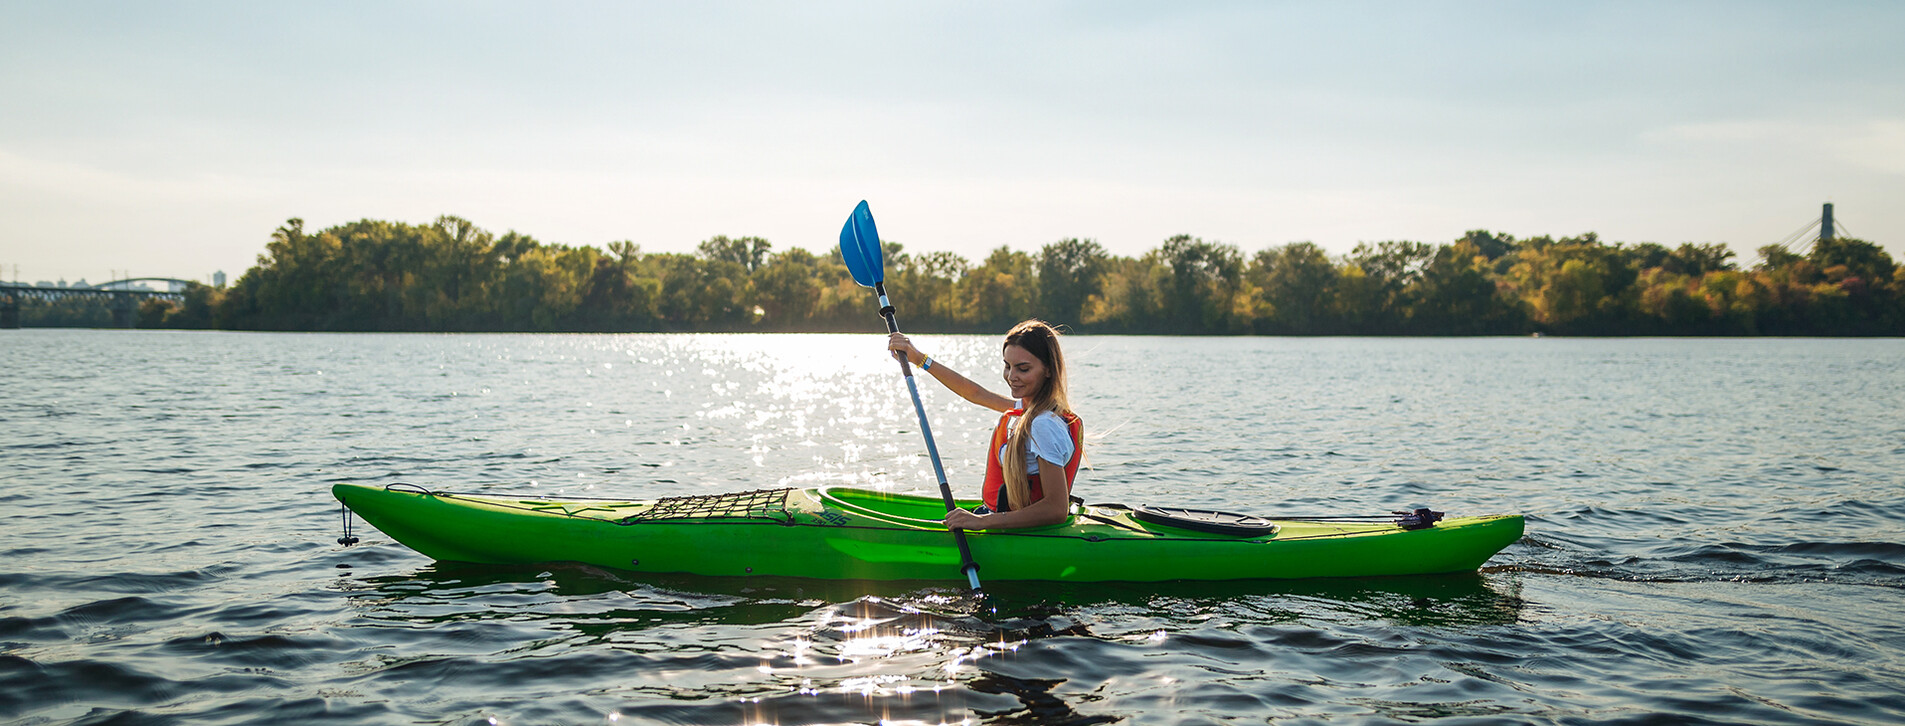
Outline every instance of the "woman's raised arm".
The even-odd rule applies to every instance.
[[[936,359],[932,366],[925,370],[947,388],[972,403],[997,411],[1008,411],[1016,404],[1014,400],[989,391],[945,365]],[[919,367],[926,356],[919,351],[903,333],[894,332],[889,337],[889,349],[906,354],[909,363]]]

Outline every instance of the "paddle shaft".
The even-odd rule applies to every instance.
[[[944,504],[948,513],[957,507],[943,468],[910,364],[902,351],[892,351],[898,361],[911,396]],[[952,532],[960,554],[962,571],[966,574],[973,590],[981,589],[977,574],[978,566],[971,554],[964,530],[953,528]],[[884,290],[883,281],[874,285],[880,304],[880,314],[885,321],[890,334],[899,332],[893,308]]]

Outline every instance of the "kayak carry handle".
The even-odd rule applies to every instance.
[[[1424,508],[1418,508],[1412,511],[1400,511],[1394,512],[1396,516],[1395,523],[1404,530],[1417,530],[1433,527],[1435,523],[1445,518],[1443,513]]]

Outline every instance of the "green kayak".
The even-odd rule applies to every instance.
[[[637,572],[875,580],[961,580],[954,539],[939,522],[945,511],[940,499],[840,487],[784,489],[642,501],[503,496],[432,492],[406,484],[382,487],[338,483],[332,493],[361,518],[394,539],[436,560],[499,564],[571,561]],[[1451,518],[1439,521],[1255,520],[1227,527],[1119,505],[1077,505],[1067,523],[1037,528],[967,532],[983,581],[1147,581],[1384,576],[1472,571],[1523,534],[1522,516]]]

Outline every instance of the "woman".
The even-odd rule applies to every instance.
[[[987,390],[920,351],[900,332],[889,337],[889,349],[906,354],[907,360],[968,401],[1003,413],[989,446],[983,506],[976,511],[953,509],[943,521],[950,528],[978,530],[1031,527],[1063,523],[1068,516],[1071,487],[1082,457],[1082,421],[1070,411],[1064,362],[1056,330],[1042,321],[1028,320],[1010,329],[1003,344],[1004,379],[1010,390],[1010,398]]]

